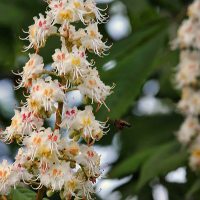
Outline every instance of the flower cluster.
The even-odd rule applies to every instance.
[[[200,84],[200,52],[199,54],[200,46],[200,0],[196,0],[188,7],[188,19],[184,20],[178,31],[178,35],[177,39],[172,42],[172,48],[177,48],[178,46],[181,50],[180,55],[180,62],[177,68],[176,74],[175,78],[178,89],[181,89],[182,93],[182,97],[178,104],[179,110],[186,115],[186,118],[182,125],[177,133],[177,137],[180,142],[187,146],[191,154],[190,155],[189,163],[191,168],[195,170],[199,169],[200,165],[200,123],[198,117],[200,113],[200,92],[199,88]]]
[[[174,49],[178,47],[185,49],[189,48],[190,47],[197,49],[199,49],[200,47],[200,17],[199,13],[200,9],[200,5],[199,7],[200,1],[198,0],[196,0],[189,6],[188,11],[188,18],[181,23],[183,24],[179,27],[178,32],[178,36],[172,43],[172,48]]]
[[[73,198],[78,199],[92,199],[94,192],[93,185],[102,174],[100,167],[100,157],[92,145],[110,130],[107,121],[103,122],[98,121],[94,115],[92,105],[87,105],[82,111],[76,107],[70,108],[66,99],[66,94],[75,90],[79,90],[81,94],[85,96],[83,103],[87,104],[89,97],[92,104],[97,102],[97,111],[103,104],[109,110],[105,102],[107,98],[112,92],[113,86],[106,86],[101,80],[97,69],[93,60],[89,61],[87,60],[89,52],[94,53],[101,57],[104,56],[111,46],[107,46],[103,38],[98,29],[98,24],[107,22],[108,16],[101,13],[103,10],[98,8],[93,0],[47,0],[48,5],[46,15],[39,14],[39,17],[34,17],[34,24],[29,27],[28,36],[24,39],[29,41],[29,45],[25,47],[25,51],[34,48],[37,52],[34,54],[29,54],[30,59],[25,65],[22,72],[13,73],[20,77],[17,82],[19,84],[13,89],[25,88],[27,92],[26,96],[26,102],[21,102],[22,107],[18,107],[12,120],[11,125],[1,132],[1,140],[9,144],[15,141],[22,146],[19,150],[16,156],[15,161],[12,165],[8,165],[5,159],[0,166],[0,194],[6,196],[11,192],[11,187],[15,188],[22,182],[41,192],[42,188],[46,188],[46,193],[49,197],[59,191],[61,199],[69,200]],[[47,39],[52,35],[60,37],[61,47],[56,49],[52,57],[52,71],[48,71],[44,69],[43,58],[38,54],[40,49],[44,47]],[[44,121],[53,115],[56,115],[55,126],[53,130],[47,127]],[[76,30],[75,23],[81,21],[84,27]],[[86,143],[80,146],[79,138],[83,138]]]

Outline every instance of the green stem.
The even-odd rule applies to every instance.
[[[41,75],[46,74],[54,75],[55,76],[59,76],[57,73],[46,70],[44,70],[41,74]]]
[[[60,126],[59,125],[61,124],[62,120],[63,104],[63,102],[59,102],[58,104],[58,108],[56,114],[56,120],[55,124],[54,131],[57,129],[60,130]],[[64,87],[66,85],[66,81],[64,77],[61,77],[61,83]]]
[[[70,88],[72,89],[67,89],[66,92],[68,92],[78,90],[78,88]]]
[[[49,36],[55,36],[64,37],[66,40],[66,36],[58,33],[54,33]]]

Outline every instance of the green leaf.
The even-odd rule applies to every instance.
[[[123,161],[113,168],[109,174],[109,178],[120,178],[124,176],[128,175],[136,171],[143,163],[146,159],[147,158],[154,152],[155,152],[156,148],[151,148],[153,149],[148,149],[144,151],[140,152],[137,153],[129,157]]]
[[[32,200],[36,197],[36,193],[31,190],[27,188],[17,187],[17,189],[12,188],[11,192],[12,198],[12,200]]]
[[[1,16],[5,16],[4,17],[0,17],[0,24],[3,25],[9,25],[11,24],[15,26],[18,26],[23,17],[22,10],[18,7],[5,1],[6,2],[2,2],[1,0],[0,5],[0,10]]]
[[[179,115],[172,113],[171,114],[165,115],[144,116],[138,117],[140,116],[133,116],[127,117],[126,116],[125,121],[129,122],[132,126],[132,128],[128,129],[124,129],[122,134],[120,136],[120,140],[122,144],[122,147],[120,153],[120,160],[122,160],[138,152],[140,152],[165,143],[176,140],[175,139],[175,137],[174,132],[178,130],[180,125],[183,121],[183,117]]]
[[[164,187],[165,186],[168,191],[168,196],[170,200],[176,200],[185,199],[186,184],[182,183],[174,183],[168,182],[164,180],[162,181],[161,179],[161,185],[162,183]]]
[[[164,145],[161,145],[157,152],[156,152],[145,162],[143,166],[142,165],[141,173],[137,188],[139,189],[143,186],[149,181],[156,177],[160,176],[164,176],[171,171],[175,170],[180,167],[185,166],[187,163],[188,153],[186,152],[180,152],[180,145],[178,141],[174,141]]]
[[[133,31],[138,29],[139,28],[143,27],[145,25],[153,22],[160,19],[160,17],[156,11],[156,9],[150,5],[148,1],[146,0],[122,0],[122,1],[127,7],[128,13],[132,27]]]
[[[160,26],[160,31],[157,30],[157,35],[155,35],[151,38],[148,38],[144,43],[139,46],[135,46],[134,50],[127,56],[121,61],[120,61],[114,69],[110,70],[102,76],[101,76],[105,83],[110,85],[115,82],[117,86],[114,90],[114,94],[112,94],[112,98],[107,98],[106,102],[111,111],[109,115],[110,119],[120,118],[128,109],[132,104],[139,93],[142,85],[144,84],[146,80],[155,69],[152,65],[156,57],[162,43],[163,45],[166,34],[166,30],[167,26],[163,27],[164,25]],[[101,108],[97,116],[105,118],[105,109]],[[141,59],[145,59],[145,61]]]
[[[196,179],[198,180],[195,180],[194,184],[190,187],[188,192],[187,193],[188,198],[189,197],[195,194],[195,193],[200,191],[200,179]]]
[[[34,200],[36,198],[37,194],[37,193],[31,190],[32,189],[24,188],[19,186],[18,188],[17,186],[17,189],[12,188],[11,191],[12,200]],[[43,198],[43,200],[50,200],[47,198]]]

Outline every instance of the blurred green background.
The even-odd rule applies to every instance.
[[[103,106],[96,115],[99,120],[105,120],[108,115],[110,117],[111,129],[110,133],[97,144],[96,149],[102,156],[103,169],[110,175],[96,184],[97,193],[102,188],[102,192],[97,194],[97,199],[110,200],[200,200],[200,178],[198,173],[191,172],[188,166],[188,153],[176,140],[175,134],[184,118],[176,111],[176,103],[180,97],[180,92],[174,89],[173,77],[174,69],[178,63],[179,51],[170,51],[168,43],[176,37],[176,31],[181,22],[186,16],[187,5],[192,1],[185,0],[97,0],[98,6],[102,8],[109,4],[108,12],[111,18],[108,24],[100,26],[100,32],[104,35],[104,39],[109,38],[109,43],[114,43],[109,55],[103,58],[93,56],[96,62],[96,66],[100,72],[101,78],[106,84],[116,83],[115,93],[107,99],[107,103],[111,110],[109,114]],[[0,127],[4,128],[10,125],[10,120],[14,113],[14,104],[19,105],[20,99],[24,100],[22,90],[16,91],[12,90],[14,82],[18,78],[11,73],[11,69],[21,71],[24,64],[28,59],[28,53],[21,53],[24,44],[28,44],[18,38],[25,37],[21,29],[28,30],[28,26],[33,23],[33,16],[44,13],[46,8],[46,3],[41,0],[0,0]],[[48,40],[45,48],[40,50],[39,54],[43,56],[48,70],[52,61],[51,55],[54,53],[54,49],[60,47],[59,38],[53,37]],[[0,143],[0,162],[5,158],[12,164],[18,146],[13,144],[8,147],[4,143]],[[122,133],[118,133],[118,129],[112,126],[113,119],[122,119],[131,123],[132,129],[124,129]],[[75,92],[68,95],[71,105],[81,105],[82,96]],[[72,101],[75,96],[76,102]],[[49,119],[50,124],[53,119]]]

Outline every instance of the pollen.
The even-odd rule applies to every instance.
[[[71,17],[71,13],[69,12],[65,12],[67,13],[62,13],[60,14],[62,19],[64,20],[65,19],[70,19]]]
[[[13,120],[11,125],[12,127],[17,126],[18,120],[14,120],[14,122]]]
[[[7,171],[4,171],[3,176],[6,177],[7,173]]]
[[[84,117],[83,119],[83,123],[86,125],[90,125],[91,123],[91,122],[90,118],[85,119]]]
[[[76,8],[80,8],[81,6],[81,4],[80,3],[76,3],[75,1],[74,5]]]
[[[60,60],[61,60],[61,56],[59,55],[57,55],[57,59]]]
[[[92,80],[90,80],[88,81],[91,86],[95,85],[94,84]]]
[[[200,157],[200,151],[198,150],[194,151],[193,153],[196,157]]]
[[[39,107],[39,102],[35,101],[37,100],[32,100],[34,101],[31,101],[31,107]]]
[[[58,171],[59,170],[55,169],[54,168],[53,173],[54,176],[57,175]]]
[[[46,97],[49,93],[47,89],[44,90],[44,95],[46,95]]]
[[[75,187],[75,182],[68,182],[68,187],[72,189],[76,188]]]
[[[194,104],[198,104],[198,99],[196,97],[193,101]]]
[[[42,140],[40,137],[37,141],[37,144],[40,144]]]
[[[90,33],[93,38],[95,36],[95,32],[91,30]]]

